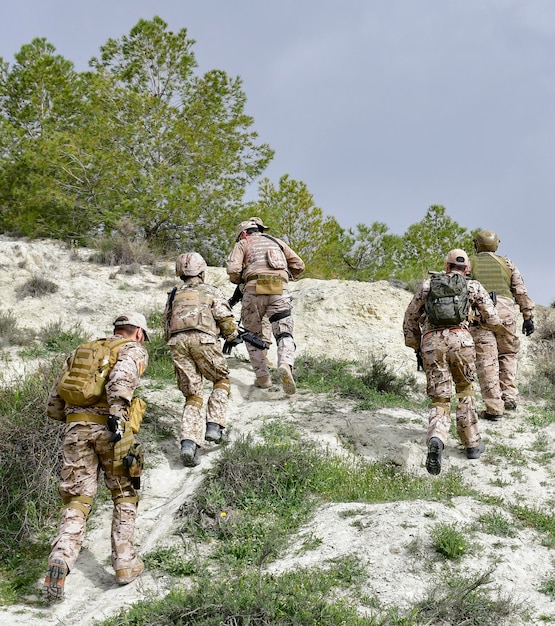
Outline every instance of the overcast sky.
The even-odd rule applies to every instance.
[[[253,116],[260,140],[270,144],[277,154],[265,173],[276,185],[283,174],[304,182],[324,214],[334,216],[344,228],[384,221],[392,233],[402,235],[408,226],[422,219],[430,205],[442,204],[451,218],[468,229],[480,227],[497,231],[501,241],[499,252],[513,260],[523,275],[532,299],[546,306],[555,300],[555,282],[553,278],[555,114],[555,2],[549,0],[222,0],[19,0],[3,7],[0,28],[0,56],[12,64],[14,53],[35,37],[44,37],[81,71],[109,38],[125,36],[140,18],[162,17],[173,31],[187,28],[201,72],[216,68],[242,78],[247,100],[247,113]]]

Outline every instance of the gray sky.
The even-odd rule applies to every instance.
[[[277,154],[265,173],[275,184],[284,173],[305,183],[324,214],[334,216],[345,229],[360,223],[384,222],[394,234],[402,234],[408,226],[422,219],[430,205],[442,204],[450,217],[466,228],[481,227],[497,231],[501,241],[499,252],[514,260],[523,275],[531,297],[544,306],[555,300],[551,253],[555,227],[553,157],[555,150],[555,3],[551,0],[245,0],[82,0],[20,0],[3,7],[0,29],[0,55],[11,64],[15,52],[35,37],[45,37],[81,71],[109,37],[125,36],[139,19],[159,15],[173,32],[186,27],[201,71],[217,68],[242,78],[247,98],[247,113],[253,116],[260,140],[269,143]]]

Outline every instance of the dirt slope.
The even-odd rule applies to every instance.
[[[470,498],[456,498],[452,506],[417,501],[372,505],[342,503],[324,506],[271,570],[275,571],[321,563],[326,559],[355,551],[369,570],[368,591],[386,604],[407,606],[424,596],[435,575],[441,575],[442,561],[430,562],[430,529],[439,522],[469,523],[496,508]],[[89,262],[90,250],[71,251],[51,241],[30,242],[0,238],[0,277],[1,309],[16,312],[20,327],[39,329],[58,321],[71,328],[77,321],[94,337],[108,332],[115,315],[125,310],[161,311],[174,281],[171,264],[161,265],[155,272],[145,266],[137,273],[127,273],[124,268],[102,267]],[[265,391],[253,388],[253,375],[241,345],[230,358],[232,387],[230,411],[230,436],[257,430],[267,415],[293,421],[307,435],[346,454],[341,442],[354,443],[356,453],[372,459],[389,460],[410,471],[426,475],[424,467],[426,414],[418,411],[386,409],[375,412],[354,412],[350,403],[301,391],[289,398],[277,386]],[[292,285],[297,351],[340,358],[378,354],[397,370],[415,372],[414,353],[402,344],[401,319],[412,294],[381,281],[373,284],[303,279]],[[66,584],[66,601],[49,607],[16,606],[0,608],[0,624],[33,626],[46,625],[88,625],[148,596],[160,597],[168,590],[169,580],[147,572],[136,582],[124,588],[115,585],[109,559],[111,505],[107,502],[90,522],[85,546]],[[481,425],[487,443],[503,440],[529,457],[529,463],[514,468],[509,457],[487,455],[477,462],[467,461],[454,439],[447,445],[445,469],[455,465],[480,492],[536,507],[554,498],[554,462],[538,462],[532,453],[538,435],[524,425],[521,412],[498,423]],[[555,577],[552,550],[541,545],[541,536],[526,528],[510,539],[479,533],[480,552],[462,561],[461,571],[481,573],[493,567],[493,586],[528,604],[534,616],[528,624],[544,624],[540,616],[549,616],[555,622],[555,603],[538,591],[544,579]],[[219,452],[215,446],[205,448],[199,468],[184,469],[179,460],[177,442],[169,442],[161,454],[151,459],[144,480],[136,533],[139,552],[144,553],[171,540],[175,513],[193,494],[205,470]],[[148,400],[167,407],[168,419],[177,426],[182,404],[180,393],[173,387],[163,391],[149,389],[148,377],[144,380]],[[60,287],[56,293],[40,298],[18,298],[17,291],[31,276],[46,276]],[[17,349],[11,348],[3,375],[6,381],[33,366],[20,363]],[[211,268],[206,279],[230,296],[233,290],[222,268]],[[522,374],[530,370],[535,355],[532,342],[523,337]],[[316,550],[298,551],[306,535],[322,539]],[[555,427],[542,430],[551,448],[555,439]],[[424,384],[424,375],[418,372],[419,386]],[[346,510],[353,512],[348,518],[340,514]]]

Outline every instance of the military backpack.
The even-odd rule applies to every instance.
[[[67,404],[82,407],[95,405],[102,399],[107,378],[116,363],[120,346],[131,341],[125,338],[115,339],[101,339],[85,343],[79,346],[68,360],[67,368],[57,385],[57,393]]]
[[[458,326],[467,319],[469,308],[469,302],[467,280],[462,274],[455,273],[433,273],[430,279],[430,289],[425,307],[426,314],[429,322],[433,327],[451,327]]]

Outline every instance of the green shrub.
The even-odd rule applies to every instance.
[[[55,283],[41,276],[34,276],[16,289],[16,292],[19,299],[22,299],[26,297],[40,297],[52,294],[58,291],[59,286]]]

